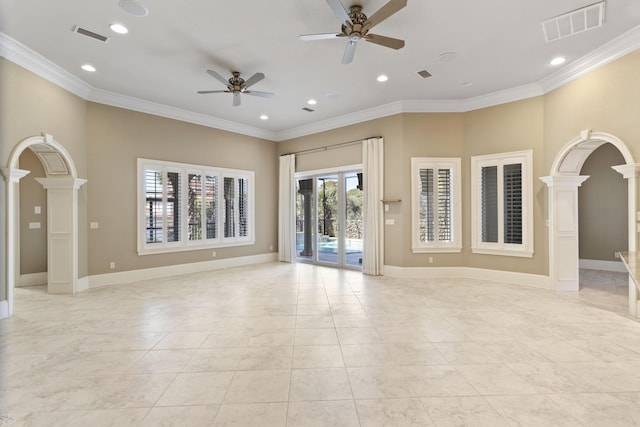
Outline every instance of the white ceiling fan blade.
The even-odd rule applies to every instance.
[[[233,95],[233,106],[240,106],[241,102],[241,99],[240,92],[234,92]]]
[[[341,63],[344,64],[350,64],[353,60],[357,44],[357,41],[353,40],[350,40],[347,44]]]
[[[346,36],[346,34],[336,33],[324,33],[322,34],[310,34],[300,35],[298,38],[301,40],[308,41],[319,40],[328,39],[332,39],[337,37]]]
[[[257,91],[247,91],[242,93],[249,95],[257,96],[265,98],[270,98],[274,96],[274,94],[269,92]]]
[[[255,73],[254,75],[247,80],[245,82],[243,89],[246,89],[255,84],[266,77],[263,73]]]
[[[368,17],[367,24],[368,28],[371,28],[383,21],[403,8],[407,5],[407,0],[391,0],[369,18]]]
[[[331,7],[338,18],[340,19],[341,23],[350,22],[349,14],[348,12],[340,0],[326,0],[327,4]]]
[[[394,49],[401,49],[405,44],[404,40],[383,36],[375,34],[367,34],[364,38],[366,41]]]
[[[220,82],[226,86],[230,85],[229,84],[229,82],[223,77],[216,72],[212,70],[207,70],[206,72],[211,76],[220,81]]]

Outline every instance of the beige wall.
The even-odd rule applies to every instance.
[[[45,171],[40,161],[32,151],[27,149],[20,155],[18,168],[31,171],[28,175],[21,179],[19,184],[20,198],[20,275],[47,272],[47,192],[35,178],[45,177]],[[41,229],[29,229],[29,222],[40,223]],[[33,212],[36,205],[42,209],[40,215]]]
[[[627,183],[621,174],[612,169],[611,166],[625,164],[623,157],[616,147],[611,144],[604,144],[593,152],[584,163],[580,174],[590,176],[579,189],[579,251],[581,259],[615,261],[614,253],[618,251],[627,250],[628,244],[628,192]]]
[[[544,149],[543,140],[543,127],[544,107],[543,98],[539,97],[469,112],[464,114],[463,198],[463,205],[469,206],[471,198],[470,160],[472,156],[533,149],[533,198],[534,234],[534,258],[528,258],[475,254],[471,253],[471,209],[463,209],[463,245],[465,249],[465,266],[537,274],[547,274],[548,269],[547,230],[545,222],[546,208],[546,188],[538,178],[544,175],[542,166]]]
[[[3,58],[0,58],[0,152],[0,166],[6,167],[12,150],[18,143],[26,138],[44,133],[51,134],[70,154],[76,167],[79,178],[87,178],[86,147],[86,101],[22,68]],[[88,244],[87,237],[87,190],[84,186],[79,189],[79,199],[78,214],[80,227],[78,236],[79,252],[78,268],[80,277],[88,276],[87,261]],[[3,202],[7,199],[3,188],[0,198]],[[3,282],[0,287],[4,293],[5,283]],[[5,224],[4,215],[0,223]],[[1,238],[4,242],[4,233]],[[5,259],[5,254],[0,258]]]
[[[99,222],[99,228],[90,230],[89,269],[90,275],[212,260],[212,251],[216,250],[216,259],[262,254],[277,251],[277,170],[276,143],[255,138],[99,104],[89,103],[88,109],[89,211],[89,221]],[[137,223],[137,158],[144,158],[218,167],[242,169],[255,171],[256,219],[256,245],[139,256],[136,249]],[[109,270],[109,262],[115,262],[116,270]]]

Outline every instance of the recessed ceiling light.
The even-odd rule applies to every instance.
[[[261,120],[268,120],[269,117],[265,114],[262,114],[260,117]]]
[[[143,17],[148,15],[149,11],[147,8],[136,1],[132,0],[121,0],[118,5],[126,12],[132,15],[139,17]]]
[[[331,92],[326,94],[326,97],[330,99],[337,99],[340,95],[337,93]]]
[[[318,102],[314,99],[309,99],[307,102],[308,105],[316,105],[317,103]]]
[[[457,53],[453,52],[445,52],[438,56],[438,61],[442,63],[445,63],[454,61],[457,57]]]
[[[461,83],[460,86],[465,88],[470,87],[471,87],[473,83],[469,81],[465,81]]]
[[[88,72],[95,72],[96,70],[96,68],[89,64],[86,64],[81,66],[82,69]]]
[[[111,25],[110,24],[110,29],[114,32],[120,34],[126,34],[128,33],[128,29],[123,25],[121,24],[115,23]]]
[[[388,76],[383,74],[377,77],[377,81],[380,82],[384,82],[388,81]]]
[[[566,60],[566,58],[562,57],[556,57],[550,61],[550,65],[556,66],[559,65],[563,64]]]

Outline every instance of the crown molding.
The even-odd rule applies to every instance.
[[[634,51],[640,48],[640,24],[632,29],[566,66],[557,72],[541,80],[539,83],[544,93],[550,92],[570,82]]]
[[[640,48],[640,24],[629,31],[561,69],[539,81],[471,98],[461,99],[426,100],[402,100],[320,121],[311,124],[278,131],[270,131],[194,112],[98,89],[93,87],[6,34],[0,32],[0,56],[24,68],[86,100],[155,115],[273,141],[281,141],[309,135],[380,118],[403,113],[466,112],[530,98],[543,95],[619,58],[635,50]]]
[[[0,32],[0,56],[22,67],[70,92],[81,98],[86,99],[93,88],[88,84],[33,50],[2,32]]]
[[[245,125],[239,123],[210,116],[145,100],[98,89],[93,89],[87,99],[89,101],[163,117],[204,126],[221,130],[268,140],[273,141],[277,140],[275,132]]]

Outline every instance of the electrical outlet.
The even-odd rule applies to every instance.
[[[272,251],[273,249],[273,245],[270,245],[269,250]]]
[[[212,253],[212,258],[214,258],[218,255],[217,254],[214,250]]]
[[[430,256],[428,259],[429,264],[432,264],[433,262],[433,257]]]
[[[115,269],[115,262],[111,261],[109,265],[110,269]]]

